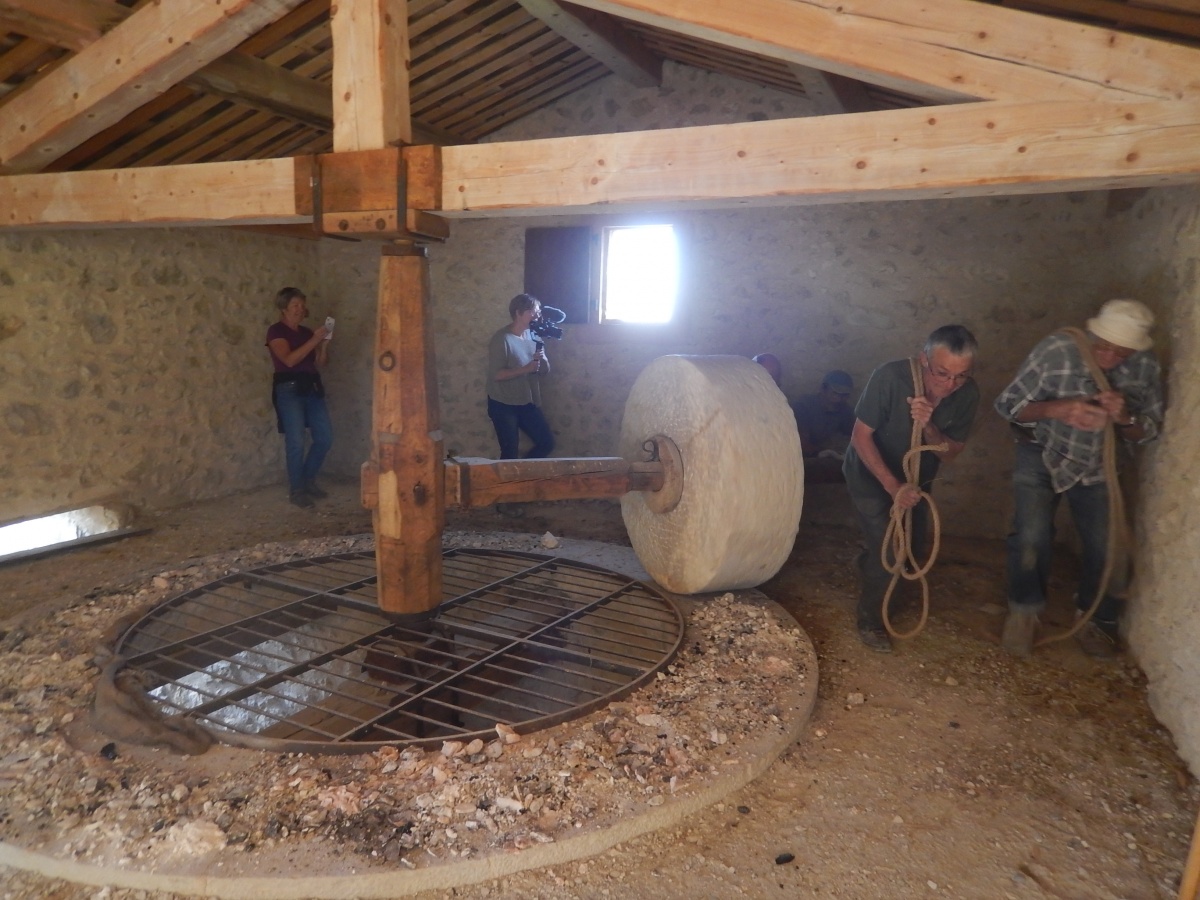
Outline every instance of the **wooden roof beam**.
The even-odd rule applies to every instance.
[[[4,126],[0,131],[0,173],[36,171],[239,44],[242,40],[288,11],[300,0],[232,0],[200,2],[193,0],[163,0],[140,7],[135,13],[2,106]]]
[[[994,102],[615,134],[442,148],[444,216],[498,216],[670,209],[680,207],[741,207],[1016,194],[1154,186],[1200,182],[1200,101],[1088,102]]]
[[[445,223],[422,210],[441,207],[440,150],[428,145],[262,160],[175,165],[108,170],[0,176],[0,231],[36,228],[88,228],[184,225],[234,225],[309,226],[310,230],[356,238],[395,239],[399,237],[445,239]]]
[[[21,229],[53,223],[56,228],[126,227],[189,224],[300,224],[312,222],[311,165],[306,168],[292,158],[255,161],[19,175],[0,177],[0,228]]]
[[[327,130],[332,130],[332,97],[330,85],[315,81],[269,63],[247,53],[235,50],[215,60],[181,82],[201,93],[218,95],[257,109]],[[109,0],[0,0],[0,25],[62,48],[80,51],[133,14],[132,10]]]
[[[969,0],[854,0],[738,0],[575,0],[580,5],[651,26],[843,76],[944,104],[977,99],[1006,100],[1043,99],[1077,100],[1200,97],[1200,50]]]
[[[438,148],[428,146],[272,160],[0,177],[0,229],[159,225],[306,224],[314,221],[314,198],[320,195],[322,224],[333,233],[387,237],[403,229],[424,234],[437,229],[407,220],[426,212],[452,218],[817,204],[1150,187],[1200,182],[1200,101],[1145,101],[1133,104],[1098,101],[967,104],[847,115]]]
[[[105,33],[131,15],[132,11],[111,0],[0,0],[0,30],[6,30],[39,40],[51,45],[78,51],[96,41]]]
[[[525,10],[560,36],[608,68],[619,77],[636,87],[658,87],[662,79],[662,59],[645,46],[640,39],[622,26],[619,19],[587,8],[555,0],[517,0]]]

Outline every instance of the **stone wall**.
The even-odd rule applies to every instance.
[[[262,339],[268,324],[277,318],[271,299],[284,283],[316,283],[316,244],[225,230],[137,230],[0,235],[0,522],[113,499],[144,507],[161,507],[284,479],[281,441],[275,433],[269,398],[269,370]]]
[[[1194,474],[1200,466],[1200,296],[1196,247],[1200,245],[1200,189],[1159,189],[1138,205],[1140,228],[1131,248],[1138,262],[1136,268],[1144,293],[1159,295],[1170,327],[1157,349],[1161,358],[1169,362],[1165,427],[1162,439],[1146,453],[1140,482],[1141,498],[1136,510],[1137,564],[1128,627],[1128,640],[1149,681],[1149,698],[1157,716],[1171,730],[1181,755],[1195,773],[1200,773],[1200,653],[1200,622],[1192,589],[1200,580],[1200,482]]]
[[[1028,350],[1049,330],[1083,321],[1102,300],[1131,291],[1122,248],[1135,217],[1099,193],[678,213],[654,217],[677,224],[684,260],[678,320],[668,327],[567,326],[566,338],[547,347],[553,371],[543,385],[544,407],[558,437],[557,455],[613,455],[625,399],[636,376],[649,361],[664,353],[776,353],[784,362],[784,392],[791,398],[817,389],[823,372],[835,367],[849,370],[860,387],[879,362],[916,353],[930,329],[956,320],[973,329],[983,346],[978,375],[985,403],[966,453],[944,472],[937,493],[947,531],[999,538],[1008,527],[1011,448],[1005,428],[989,405]],[[485,410],[484,348],[491,333],[507,323],[506,301],[523,288],[524,229],[535,226],[628,223],[627,216],[454,220],[449,243],[431,249],[438,370],[446,448],[465,455],[495,455],[495,440]],[[612,77],[501,132],[499,140],[609,131],[803,114],[803,100],[669,64],[664,89],[632,89]],[[369,431],[370,352],[345,352],[351,334],[367,339],[374,323],[356,318],[337,337],[339,360],[350,359],[349,369],[329,375],[338,390],[339,421],[353,426],[333,452],[338,466],[348,470],[366,457]],[[351,310],[368,309],[375,290],[378,249],[328,241],[321,248],[323,294],[344,295]],[[844,491],[817,487],[806,516],[846,521]]]

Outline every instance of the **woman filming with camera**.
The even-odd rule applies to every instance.
[[[494,334],[488,344],[487,394],[488,415],[493,424],[500,447],[500,459],[519,458],[520,432],[524,432],[533,442],[524,458],[540,458],[549,456],[554,446],[554,437],[541,409],[540,378],[550,370],[543,343],[530,327],[539,320],[542,312],[540,300],[523,292],[512,298],[509,304],[511,323]],[[498,504],[497,508],[502,514],[520,516],[523,508],[515,504]]]

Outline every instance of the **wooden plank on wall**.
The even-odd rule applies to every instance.
[[[443,148],[443,213],[506,215],[691,207],[746,206],[1014,194],[1150,186],[1200,181],[1200,101],[1148,101],[1128,104],[1106,102],[978,103],[833,116]]]
[[[302,212],[304,195],[296,186],[297,160],[287,158],[244,162],[27,175],[0,177],[0,227],[14,230],[53,223],[54,228],[189,224],[298,224],[312,221],[311,209]]]
[[[1200,50],[968,0],[855,0],[738,0],[576,0],[579,5],[690,36],[841,75],[943,103],[969,100],[1172,98],[1200,95]]]

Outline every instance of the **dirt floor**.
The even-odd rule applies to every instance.
[[[813,639],[821,666],[818,704],[806,735],[753,784],[675,827],[633,840],[597,857],[425,897],[623,898],[628,897],[1055,898],[1153,900],[1175,897],[1200,794],[1146,704],[1144,678],[1132,660],[1093,662],[1069,642],[1041,649],[1031,661],[1016,661],[999,652],[997,636],[1004,612],[1002,544],[946,540],[932,579],[932,612],[925,632],[890,655],[873,654],[858,642],[853,626],[857,533],[841,526],[804,527],[784,571],[761,589],[790,612]],[[250,492],[149,517],[142,536],[0,567],[0,634],[30,628],[47,612],[209,555],[267,542],[364,533],[371,524],[349,482],[312,512],[288,506],[279,488]],[[615,504],[590,502],[533,506],[524,520],[505,519],[490,511],[450,516],[449,528],[467,530],[516,530],[625,544],[626,539]],[[0,899],[164,898],[162,894],[71,885],[0,869]],[[1064,599],[1071,591],[1065,566],[1055,592]],[[1050,616],[1064,627],[1070,613],[1064,606]]]

